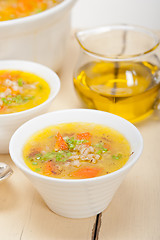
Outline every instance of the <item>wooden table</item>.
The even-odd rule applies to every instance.
[[[1,155],[0,160],[11,165],[14,171],[13,176],[0,184],[0,240],[90,240],[160,240],[160,149],[160,118],[154,115],[142,123],[136,125],[142,134],[144,139],[144,150],[142,155],[138,162],[132,169],[124,180],[108,208],[100,215],[86,219],[75,220],[62,217],[57,215],[49,210],[40,196],[25,176],[13,164],[9,155]],[[72,75],[78,53],[78,47],[74,39],[72,39],[65,58],[63,67],[59,75],[61,79],[61,89],[60,93],[54,102],[50,110],[51,111],[59,109],[76,108],[81,108],[82,106],[75,93],[72,82]]]

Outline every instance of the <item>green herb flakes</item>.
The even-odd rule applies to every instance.
[[[32,165],[37,165],[39,163],[35,162],[32,162]]]
[[[41,169],[40,168],[36,168],[35,170],[36,172],[40,172]]]
[[[119,155],[112,155],[112,158],[118,160],[122,157],[122,154],[117,154]]]
[[[21,78],[18,79],[18,84],[19,86],[23,86],[23,79]]]

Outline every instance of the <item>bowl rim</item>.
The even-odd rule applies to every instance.
[[[24,17],[20,18],[12,19],[13,20],[0,21],[0,28],[3,27],[7,26],[11,26],[17,24],[29,23],[35,21],[39,21],[40,17],[42,19],[48,16],[57,14],[57,12],[64,11],[62,10],[66,9],[68,5],[69,7],[73,5],[77,0],[63,0],[62,2],[55,6],[49,9],[43,11],[39,13]]]
[[[141,134],[139,131],[133,124],[121,117],[110,113],[97,110],[85,109],[66,109],[64,110],[60,110],[43,114],[30,120],[26,122],[17,129],[11,138],[9,145],[9,152],[11,157],[13,161],[17,166],[19,168],[24,172],[27,174],[31,175],[41,180],[52,182],[63,183],[65,184],[70,183],[76,184],[80,183],[84,183],[96,181],[96,182],[100,181],[104,179],[113,178],[118,175],[122,174],[133,166],[140,156],[142,152],[143,148],[143,139]],[[27,165],[23,166],[23,164],[21,164],[19,160],[15,160],[15,157],[14,150],[12,147],[14,141],[18,132],[23,130],[27,125],[32,124],[32,121],[37,121],[41,118],[47,118],[51,115],[53,115],[59,113],[65,114],[71,112],[78,112],[76,111],[90,114],[91,112],[96,114],[98,111],[98,114],[106,114],[106,117],[109,116],[113,118],[118,120],[118,119],[132,128],[136,133],[139,138],[140,144],[139,148],[136,153],[136,154],[133,160],[126,165],[126,164],[119,169],[111,173],[101,176],[92,178],[80,179],[63,179],[48,177],[37,173],[28,168]],[[31,138],[32,134],[30,134]],[[69,122],[68,120],[66,123]],[[100,123],[95,123],[98,124]]]
[[[55,81],[55,82],[57,86],[56,90],[54,89],[55,90],[51,93],[50,91],[50,93],[49,97],[45,101],[38,105],[29,109],[23,111],[12,113],[4,114],[0,114],[0,120],[4,118],[10,118],[17,117],[21,115],[23,115],[34,112],[34,111],[39,109],[41,108],[53,100],[58,94],[60,90],[60,86],[61,86],[59,77],[58,76],[53,70],[46,66],[36,62],[23,60],[16,60],[12,59],[14,60],[0,60],[0,66],[1,64],[1,63],[8,64],[16,63],[17,65],[16,69],[14,66],[12,70],[19,70],[18,68],[18,64],[19,65],[22,63],[27,65],[31,65],[29,68],[33,69],[35,65],[36,66],[42,68],[43,68],[44,71],[49,72],[52,74],[53,78],[52,80]],[[43,76],[42,79],[47,82],[50,88],[51,91],[53,89],[53,88],[44,78]],[[42,77],[36,73],[33,73],[34,74],[40,77]],[[31,73],[33,72],[28,71],[27,72]],[[2,69],[0,69],[0,70],[4,70]],[[23,71],[24,70],[20,70],[21,71]],[[24,71],[25,72],[25,69]]]

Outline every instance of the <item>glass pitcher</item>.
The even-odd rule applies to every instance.
[[[120,116],[132,122],[136,122],[144,119],[153,113],[154,108],[158,108],[160,100],[159,89],[160,91],[160,56],[158,55],[160,42],[159,41],[159,37],[153,32],[145,28],[136,26],[122,25],[114,25],[76,32],[76,37],[80,47],[80,52],[74,75],[74,85],[76,90],[83,101],[89,108],[110,112]]]

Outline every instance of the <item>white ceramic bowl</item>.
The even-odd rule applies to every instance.
[[[141,154],[143,146],[143,141],[141,135],[135,126],[126,120],[122,119],[122,118],[112,114],[95,110],[75,109],[71,110],[67,110],[48,113],[33,119],[27,122],[16,131],[12,137],[10,143],[10,154],[13,161],[25,174],[39,192],[46,203],[51,210],[60,215],[71,218],[84,218],[96,215],[104,210],[110,203],[115,193],[125,176]],[[127,163],[119,170],[104,176],[87,179],[77,179],[75,180],[59,179],[47,177],[34,172],[27,167],[23,160],[22,151],[24,145],[26,141],[31,135],[39,130],[51,125],[62,123],[66,123],[68,122],[89,122],[106,125],[115,129],[122,133],[127,138],[131,145],[131,151],[135,152],[130,157]]]
[[[33,108],[20,112],[8,114],[0,114],[0,153],[8,153],[9,151],[9,142],[11,137],[16,129],[25,122],[31,119],[32,118],[44,113],[46,113],[51,103],[58,93],[60,88],[60,82],[59,77],[56,75],[57,74],[47,67],[37,63],[25,61],[11,60],[3,60],[5,61],[0,61],[0,70],[6,70],[4,69],[11,70],[20,70],[28,72],[33,73],[42,78],[49,84],[51,91],[48,99],[43,103]]]
[[[76,0],[64,0],[63,2],[52,8],[43,12],[30,16],[22,18],[6,21],[0,21],[0,59],[19,59],[33,61],[46,65],[56,71],[61,67],[66,47],[70,34],[70,21],[71,11],[72,7]]]

